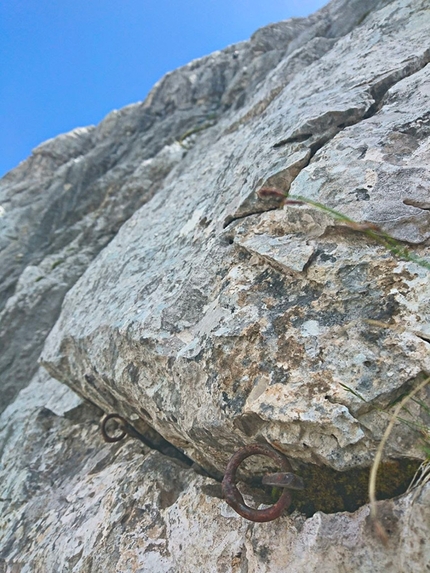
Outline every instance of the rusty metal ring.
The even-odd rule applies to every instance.
[[[288,460],[279,452],[268,445],[260,444],[251,444],[243,448],[234,454],[228,463],[222,483],[222,489],[225,501],[240,515],[249,520],[256,522],[265,522],[273,520],[279,517],[282,513],[291,503],[291,494],[286,488],[277,502],[273,505],[264,509],[258,509],[252,508],[246,505],[242,496],[237,487],[235,482],[237,469],[242,462],[247,458],[254,455],[261,455],[269,457],[273,460],[281,467],[283,472],[292,472],[291,466]]]
[[[111,443],[121,441],[127,434],[126,428],[127,422],[123,417],[117,414],[108,414],[103,420],[101,424],[101,430],[104,440]],[[121,429],[121,433],[117,436],[110,435],[107,431],[107,422],[114,419],[118,422]]]

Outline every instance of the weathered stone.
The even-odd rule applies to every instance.
[[[223,471],[230,454],[246,442],[268,442],[288,456],[297,470],[315,481],[367,471],[389,418],[382,410],[430,373],[429,271],[410,260],[401,260],[359,229],[377,226],[408,246],[416,256],[430,259],[429,178],[430,10],[425,0],[335,0],[312,17],[273,24],[256,32],[251,39],[191,63],[161,79],[145,101],[110,114],[99,126],[76,130],[45,143],[1,181],[0,278],[0,374],[2,409],[33,379],[1,415],[0,572],[93,571],[282,571],[421,572],[428,568],[429,485],[378,506],[391,538],[385,548],[371,530],[367,505],[353,513],[322,514],[340,509],[338,501],[316,506],[308,490],[311,508],[268,524],[247,524],[219,499],[219,483],[133,441],[108,446],[101,441],[98,425],[102,411],[121,413],[141,431],[149,425],[215,476]],[[402,468],[424,457],[413,424],[428,424],[426,389],[409,408],[411,423],[397,423],[384,452]],[[326,210],[258,196],[261,187],[273,187],[326,205]],[[37,369],[37,357],[51,328],[42,356],[43,366],[82,398]],[[329,214],[334,208],[357,222],[352,225]],[[295,508],[305,507],[297,494]]]
[[[97,131],[103,131],[103,124],[97,128],[76,131],[44,144],[34,151],[34,155],[2,180],[0,203],[3,207],[0,247],[2,278],[0,325],[0,344],[2,351],[0,358],[1,409],[13,399],[19,389],[27,384],[35,371],[42,346],[59,313],[64,295],[89,265],[95,256],[109,241],[123,222],[155,193],[161,181],[181,158],[184,152],[178,144],[165,147],[153,157],[146,158],[143,152],[140,157],[126,158],[121,166],[116,165],[113,140],[109,146],[96,144]],[[90,152],[85,145],[79,151],[76,141],[84,136],[94,138]],[[131,141],[122,143],[115,146],[132,146]]]
[[[429,155],[430,115],[428,104],[430,93],[430,66],[426,65],[423,69],[393,86],[384,98],[380,112],[353,127],[346,128],[318,152],[307,169],[302,171],[292,185],[291,192],[323,203],[357,219],[373,222],[398,239],[410,243],[420,244],[430,238],[430,215],[429,200],[430,170],[426,161]],[[430,58],[430,47],[425,58]]]
[[[422,573],[430,562],[430,550],[427,537],[430,520],[430,482],[400,499],[378,503],[379,518],[391,534],[388,546],[384,546],[371,530],[368,505],[353,513],[326,514],[316,513],[310,520],[297,513],[266,524],[253,524],[241,518],[218,497],[219,485],[157,452],[150,452],[137,441],[129,439],[120,444],[104,444],[98,426],[100,413],[88,403],[78,403],[72,392],[40,372],[1,417],[0,438],[2,445],[0,519],[0,572],[41,573],[55,571],[80,573],[155,572],[191,571],[267,573],[331,571],[335,573]],[[62,403],[55,414],[51,408],[53,401]]]
[[[43,364],[54,375],[106,410],[118,410],[127,417],[137,414],[202,465],[214,464],[221,472],[231,452],[245,441],[265,439],[293,458],[341,469],[369,464],[380,437],[383,417],[375,407],[385,407],[430,368],[427,334],[429,328],[427,271],[412,263],[395,260],[385,249],[315,209],[287,205],[283,210],[259,213],[268,207],[255,194],[264,185],[273,185],[329,204],[361,223],[369,219],[394,235],[423,245],[416,252],[426,255],[428,210],[405,204],[397,186],[379,187],[363,150],[385,140],[404,157],[404,140],[395,137],[400,125],[415,125],[425,112],[425,94],[430,54],[425,41],[430,15],[427,4],[398,0],[371,13],[362,24],[327,48],[326,53],[289,78],[286,61],[297,62],[291,53],[281,65],[286,82],[260,115],[248,114],[274,85],[270,74],[243,108],[226,112],[214,126],[197,134],[184,159],[174,167],[154,198],[132,216],[69,294],[43,353]],[[424,201],[428,174],[425,151],[428,138],[426,131],[406,136],[418,155],[395,164],[380,163],[379,170],[391,170],[407,191],[407,201]],[[423,456],[406,427],[392,439],[387,453],[393,456]],[[398,328],[368,325],[369,318]],[[419,316],[407,301],[415,298]],[[381,216],[386,198],[388,215]],[[391,217],[394,209],[406,216]],[[418,176],[422,187],[415,192]]]
[[[172,168],[180,161],[197,134],[214,126],[222,116],[236,117],[238,110],[253,100],[256,89],[269,75],[271,88],[254,110],[253,103],[240,121],[262,112],[286,83],[330,49],[336,38],[350,31],[369,11],[379,4],[378,0],[337,0],[309,19],[293,19],[258,30],[251,39],[205,57],[166,75],[153,89],[145,101],[111,113],[96,127],[81,128],[43,143],[35,149],[31,157],[5,176],[0,183],[0,363],[0,412],[32,378],[44,339],[56,320],[65,294],[129,216],[155,194]],[[218,136],[217,129],[211,129],[212,139]]]

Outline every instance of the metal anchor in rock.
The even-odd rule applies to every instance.
[[[251,444],[242,448],[234,454],[228,463],[222,483],[222,490],[225,501],[241,516],[251,521],[258,522],[267,522],[278,518],[291,503],[292,498],[289,490],[294,489],[299,490],[304,489],[304,484],[302,479],[292,472],[292,466],[285,456],[267,444]],[[282,471],[265,475],[262,479],[262,484],[284,488],[284,492],[276,503],[268,508],[258,509],[247,506],[242,495],[236,485],[236,473],[241,463],[246,459],[255,455],[262,455],[270,458],[278,464]],[[111,443],[118,442],[128,435],[139,440],[152,449],[157,450],[165,455],[179,459],[189,466],[194,463],[185,454],[170,444],[157,444],[140,433],[121,415],[113,413],[105,416],[101,424],[101,430],[104,440]],[[111,433],[112,429],[108,430],[110,421],[115,421],[119,430],[118,434]]]
[[[161,436],[155,441],[143,435],[139,432],[122,416],[116,413],[112,413],[105,416],[101,423],[101,432],[105,441],[111,443],[118,442],[123,439],[126,435],[138,439],[151,449],[156,450],[162,454],[180,461],[189,466],[193,466],[193,461],[180,450],[168,442]],[[120,433],[117,434],[111,433],[112,429],[108,429],[111,421],[115,421]]]
[[[222,483],[222,490],[225,501],[240,515],[246,519],[256,522],[267,522],[276,519],[290,506],[292,499],[289,489],[304,490],[304,482],[300,477],[293,473],[291,465],[287,458],[270,446],[263,444],[251,444],[244,447],[234,454],[228,463]],[[245,502],[242,495],[236,485],[236,473],[241,463],[246,459],[255,455],[262,455],[270,458],[276,462],[283,471],[265,475],[262,480],[263,484],[284,488],[282,495],[276,503],[268,508],[260,509],[256,509],[248,506]]]

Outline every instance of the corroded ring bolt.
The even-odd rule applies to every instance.
[[[123,417],[118,414],[108,414],[103,420],[101,426],[101,430],[104,440],[111,443],[117,442],[122,440],[127,434],[127,427],[128,423]],[[110,435],[107,430],[107,425],[110,420],[114,420],[118,423],[121,433],[117,435]]]
[[[291,503],[291,493],[286,489],[303,489],[304,485],[301,478],[292,473],[292,469],[288,460],[279,452],[268,445],[262,444],[251,444],[244,447],[234,454],[228,463],[222,483],[222,488],[224,499],[238,514],[247,519],[256,522],[267,522],[278,518]],[[254,455],[262,455],[270,458],[276,462],[283,471],[281,472],[264,476],[263,481],[264,485],[272,485],[285,488],[279,500],[273,505],[264,509],[257,509],[249,507],[245,502],[235,483],[236,479],[236,473],[241,463],[247,458]]]

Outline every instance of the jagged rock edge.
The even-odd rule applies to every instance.
[[[310,165],[317,152],[334,139],[340,133],[349,127],[355,126],[372,117],[382,109],[384,105],[384,99],[390,89],[403,80],[412,76],[420,71],[430,63],[430,49],[427,49],[421,56],[417,56],[413,61],[406,64],[404,68],[393,72],[370,87],[369,92],[374,101],[358,120],[343,124],[337,126],[328,132],[324,133],[309,146],[310,153],[308,159],[292,179],[287,189],[283,189],[287,194],[292,183],[300,174],[304,170]],[[227,216],[223,224],[223,229],[225,229],[233,223],[245,219],[250,216],[256,215],[275,210],[279,208],[279,204],[274,205],[272,200],[270,206],[265,206],[263,201],[261,201],[261,208],[255,209],[238,216]],[[298,133],[276,143],[271,146],[275,149],[283,146],[289,143],[299,143],[312,138],[313,133]],[[267,185],[267,180],[257,187],[261,188]],[[285,169],[288,173],[289,168]],[[256,189],[256,193],[260,189]]]

